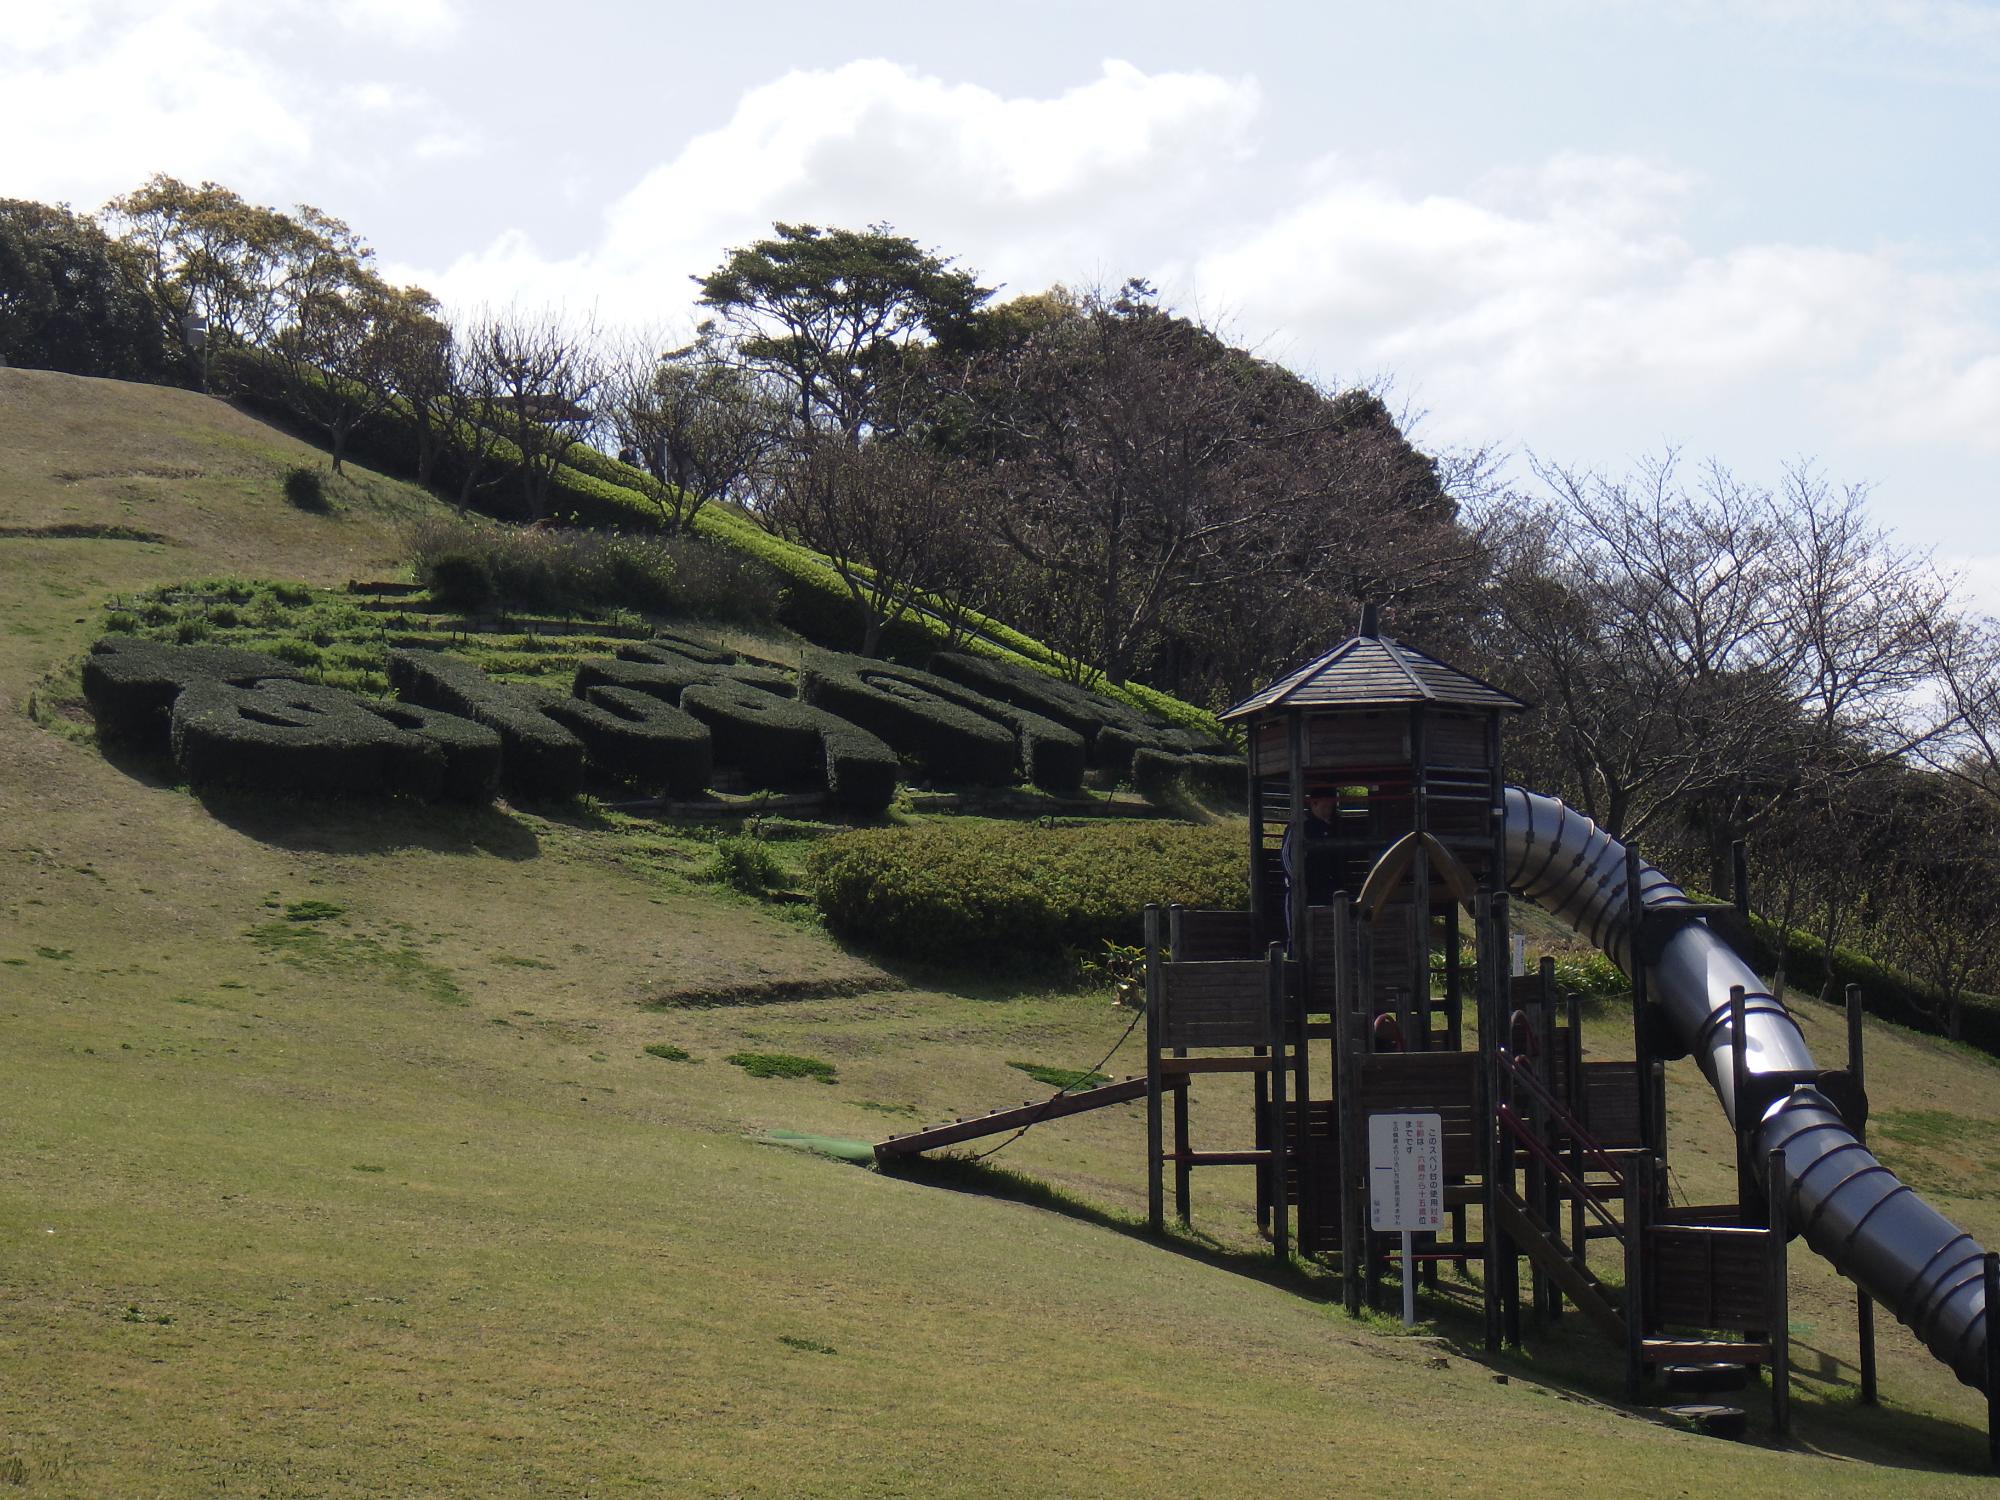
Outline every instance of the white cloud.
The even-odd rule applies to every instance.
[[[338,0],[326,9],[344,30],[371,40],[385,40],[398,46],[435,47],[455,37],[460,32],[463,18],[456,0]]]
[[[68,30],[31,32],[0,52],[0,141],[30,144],[31,149],[7,152],[5,189],[16,195],[82,197],[81,208],[158,172],[263,183],[310,154],[311,133],[275,69],[251,53],[219,42],[211,5],[189,2],[135,15],[119,7],[102,7]]]
[[[1746,244],[1702,254],[1682,235],[1682,213],[1699,183],[1642,161],[1562,155],[1538,170],[1491,175],[1465,196],[1421,195],[1321,163],[1299,202],[1240,232],[1234,243],[1171,268],[1176,289],[1236,306],[1245,325],[1274,331],[1305,360],[1359,375],[1387,371],[1416,382],[1459,439],[1538,430],[1585,402],[1599,409],[1683,411],[1769,399],[1774,387],[1821,402],[1820,421],[1848,424],[1868,405],[1877,437],[1917,441],[1926,429],[1905,411],[1914,402],[1934,432],[2000,429],[2000,332],[1963,286],[1911,268],[1892,250],[1865,252],[1799,243]]]
[[[1149,74],[1114,60],[1090,81],[1046,98],[1007,97],[974,85],[949,83],[884,61],[863,60],[825,71],[798,70],[745,92],[727,123],[695,137],[607,209],[601,238],[583,256],[546,260],[519,228],[427,278],[449,300],[469,304],[546,297],[578,306],[599,300],[619,316],[640,319],[684,310],[692,299],[687,278],[714,267],[728,247],[758,237],[777,219],[853,224],[882,221],[963,257],[980,275],[1026,289],[1091,272],[1109,254],[1114,275],[1136,268],[1247,152],[1260,103],[1255,83],[1198,73]]]
[[[447,136],[462,155],[469,137],[418,90],[359,72],[331,89],[323,73],[327,35],[361,35],[407,45],[430,44],[453,34],[458,12],[449,0],[344,0],[332,7],[309,0],[75,0],[10,10],[0,33],[0,194],[63,199],[88,208],[160,171],[188,179],[214,178],[253,196],[287,201],[301,194],[303,170],[321,165],[316,142],[339,135],[344,149],[332,166],[354,159],[436,159]]]

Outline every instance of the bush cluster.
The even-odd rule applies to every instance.
[[[1246,864],[1240,829],[1228,825],[1202,828],[1139,823],[1048,828],[967,820],[838,834],[821,845],[809,860],[809,877],[819,909],[832,932],[887,955],[955,967],[1049,968],[1077,951],[1101,951],[1105,943],[1129,944],[1141,940],[1142,910],[1149,901],[1239,908],[1246,902]]]
[[[602,531],[511,527],[437,519],[413,525],[408,540],[415,576],[440,602],[469,611],[500,605],[568,612],[620,607],[748,622],[770,621],[777,613],[779,585],[770,569],[756,560],[696,536],[670,537]]]

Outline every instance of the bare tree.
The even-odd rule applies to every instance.
[[[920,440],[909,438],[870,438],[855,446],[841,432],[795,432],[771,468],[763,517],[774,532],[823,552],[860,610],[863,621],[862,655],[876,655],[886,628],[923,607],[926,593],[953,563],[953,552],[962,546],[967,482],[963,466]]]
[[[747,500],[751,483],[772,448],[783,413],[778,402],[756,377],[742,368],[712,329],[705,327],[692,343],[660,353],[661,341],[644,335],[630,341],[607,362],[599,418],[618,446],[647,477],[646,492],[670,532],[690,531],[699,511],[714,500]]]
[[[1331,421],[1327,405],[1308,385],[1229,346],[1208,330],[1160,309],[1146,283],[1132,280],[1117,293],[1073,300],[987,362],[978,390],[992,457],[988,476],[1006,503],[993,508],[992,522],[1023,562],[1029,609],[1050,623],[1048,641],[1082,670],[1100,669],[1111,681],[1122,682],[1174,603],[1205,576],[1219,584],[1236,561],[1255,555],[1248,542],[1310,489],[1309,472],[1295,461],[1296,447]]]
[[[1956,712],[1923,685],[1936,670],[1934,625],[1949,609],[1949,591],[1924,558],[1896,550],[1866,520],[1860,490],[1833,491],[1808,470],[1794,469],[1777,492],[1761,490],[1711,463],[1688,485],[1672,453],[1620,481],[1543,464],[1536,469],[1551,497],[1493,517],[1499,562],[1491,601],[1502,629],[1491,641],[1517,688],[1543,705],[1542,750],[1582,807],[1617,833],[1639,835],[1663,821],[1692,816],[1706,834],[1712,883],[1726,878],[1728,845],[1819,781],[1853,777],[1946,735]]]
[[[503,435],[515,449],[522,507],[529,519],[544,519],[555,474],[595,422],[593,409],[603,377],[592,327],[571,328],[553,310],[532,315],[514,311],[482,321],[474,331],[479,346],[473,354],[480,369],[492,382],[491,405]]]

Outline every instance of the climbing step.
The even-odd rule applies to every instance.
[[[1742,1390],[1748,1386],[1750,1370],[1743,1364],[1724,1362],[1664,1365],[1659,1371],[1661,1383],[1667,1391],[1688,1394],[1710,1394]]]
[[[959,1120],[883,1140],[874,1146],[877,1161],[919,1154],[925,1151],[1045,1121],[1144,1098],[1148,1089],[1145,1076],[1132,1076],[1124,1080],[1060,1094],[1044,1100],[993,1111],[983,1116]],[[1185,1087],[1186,1078],[1163,1078],[1164,1088]]]

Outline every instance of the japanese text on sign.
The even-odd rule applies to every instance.
[[[1368,1116],[1370,1228],[1376,1231],[1434,1231],[1444,1226],[1441,1116],[1436,1113],[1377,1113]]]

